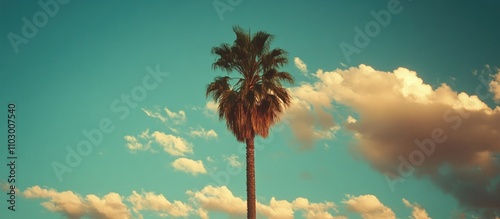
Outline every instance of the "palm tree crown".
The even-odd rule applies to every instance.
[[[227,127],[236,137],[239,142],[243,142],[247,139],[252,139],[257,135],[267,137],[269,132],[269,128],[278,121],[285,108],[289,106],[291,102],[291,97],[287,89],[282,86],[282,82],[293,83],[293,77],[287,72],[278,71],[278,68],[283,67],[288,61],[285,51],[279,48],[269,49],[270,45],[273,40],[273,35],[260,31],[252,35],[246,32],[240,27],[237,26],[232,29],[236,35],[236,39],[232,45],[224,43],[217,47],[212,48],[211,53],[218,56],[216,60],[212,65],[213,70],[220,69],[229,73],[235,71],[239,73],[241,77],[233,78],[228,76],[220,77],[216,77],[213,82],[207,86],[206,97],[211,96],[214,101],[218,103],[218,113],[221,120],[225,118]],[[237,80],[234,84],[229,84],[232,79]]]

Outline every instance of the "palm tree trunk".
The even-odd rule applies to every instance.
[[[246,166],[247,182],[246,180],[247,188],[247,218],[250,219],[256,219],[256,202],[255,189],[256,191],[255,184],[255,172],[254,149],[254,139],[253,137],[251,138],[247,138],[246,141],[246,160],[247,168]]]

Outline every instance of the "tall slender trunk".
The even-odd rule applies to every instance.
[[[254,137],[246,139],[246,172],[247,182],[246,180],[247,188],[247,218],[250,219],[256,219],[256,202],[255,189],[256,191],[255,182],[255,171],[254,150]]]

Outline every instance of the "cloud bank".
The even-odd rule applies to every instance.
[[[367,65],[325,72],[319,69],[315,75],[316,79],[315,83],[305,83],[290,89],[297,100],[289,112],[299,118],[290,120],[291,128],[298,140],[302,142],[309,149],[319,138],[313,134],[315,129],[327,130],[336,125],[332,118],[332,113],[326,110],[336,105],[347,106],[358,115],[348,117],[342,125],[353,134],[356,142],[351,148],[355,154],[359,155],[387,177],[389,188],[394,189],[409,176],[427,177],[444,191],[456,197],[463,206],[472,208],[488,216],[500,213],[500,119],[500,107],[490,108],[475,95],[455,91],[443,83],[436,89],[425,83],[415,72],[405,68],[399,68],[391,72],[378,71]],[[496,75],[485,89],[495,93],[500,76]]]
[[[87,217],[94,219],[125,219],[136,218],[143,219],[145,212],[168,218],[184,218],[193,216],[205,219],[209,219],[211,213],[221,213],[226,215],[230,218],[244,218],[246,214],[246,200],[233,194],[226,186],[216,187],[208,185],[198,191],[189,190],[185,192],[187,201],[172,200],[161,194],[145,191],[138,192],[133,190],[129,196],[124,196],[114,192],[109,193],[101,197],[90,193],[84,197],[72,191],[59,191],[49,188],[42,188],[38,185],[26,189],[23,193],[24,197],[30,199],[45,199],[41,204],[47,211],[59,213],[67,218],[72,219]],[[329,201],[319,202],[312,202],[304,197],[298,197],[291,201],[271,197],[268,203],[257,202],[257,212],[259,216],[271,219],[293,219],[297,213],[306,219],[348,219],[340,211],[339,207],[334,203]],[[346,209],[359,214],[363,219],[378,218],[395,218],[394,211],[383,204],[373,195],[366,195],[356,196],[348,195],[346,200],[342,201]],[[424,208],[417,203],[411,203],[403,199],[406,206],[413,208],[413,218],[418,219],[428,219],[420,216],[427,214]]]

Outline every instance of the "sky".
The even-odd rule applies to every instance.
[[[210,54],[211,48],[235,40],[232,26],[239,25],[250,32],[265,31],[275,36],[272,46],[288,51],[289,63],[281,69],[295,77],[295,84],[287,85],[294,101],[266,139],[256,138],[256,186],[258,218],[356,219],[393,218],[433,219],[450,218],[500,218],[500,44],[500,2],[492,0],[472,1],[389,0],[373,1],[266,1],[262,0],[168,1],[78,1],[64,0],[10,1],[2,0],[0,10],[2,40],[0,46],[2,124],[0,128],[1,154],[0,182],[3,190],[0,218],[244,218],[246,210],[245,164],[244,144],[237,141],[214,113],[218,105],[205,97],[206,86],[214,77],[227,74],[210,68],[216,57]],[[9,122],[15,125],[15,159],[8,158]]]

